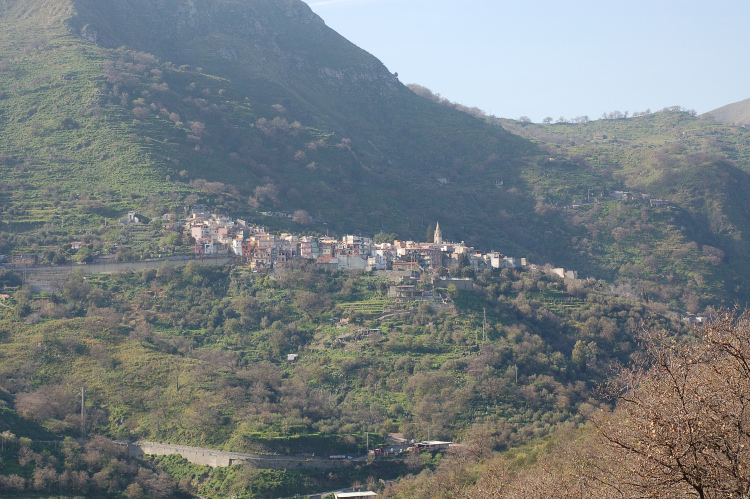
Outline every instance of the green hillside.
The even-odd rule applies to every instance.
[[[476,291],[432,290],[426,276],[416,286],[441,295],[432,303],[398,303],[388,296],[390,281],[364,273],[327,272],[302,260],[264,275],[241,266],[185,265],[112,275],[72,275],[56,293],[32,293],[17,274],[0,269],[6,299],[0,305],[0,423],[1,441],[0,496],[85,495],[96,497],[284,497],[365,482],[369,485],[424,470],[424,497],[440,496],[442,484],[482,486],[476,464],[502,450],[501,468],[526,469],[552,442],[577,439],[559,434],[611,405],[598,396],[614,367],[642,359],[637,331],[662,329],[686,338],[692,333],[680,313],[710,314],[719,306],[750,300],[750,131],[675,108],[628,118],[538,125],[494,118],[408,89],[375,58],[336,34],[300,0],[5,0],[0,9],[0,254],[33,253],[50,265],[110,252],[119,260],[148,258],[170,245],[188,254],[190,238],[162,232],[158,217],[203,202],[216,212],[262,224],[274,231],[395,236],[422,241],[438,220],[445,238],[523,258],[542,266],[474,272],[464,258],[455,274],[475,279]],[[464,447],[445,458],[427,453],[394,462],[362,461],[324,475],[315,470],[260,470],[242,466],[210,471],[175,458],[130,460],[112,440],[144,439],[268,454],[363,454],[395,431],[410,439],[460,440]],[[116,221],[130,209],[155,221],[133,229],[120,228]],[[577,270],[581,280],[561,280],[542,270],[546,264]],[[263,216],[262,212],[308,210],[312,221]],[[414,497],[419,488],[404,481],[403,497]],[[82,429],[80,387],[87,392]],[[73,240],[90,244],[75,254]]]
[[[561,216],[564,227],[555,230],[564,245],[555,261],[611,280],[627,283],[636,294],[666,302],[680,303],[687,309],[697,310],[710,303],[747,303],[748,276],[742,269],[747,268],[748,234],[750,229],[750,133],[746,129],[721,124],[674,109],[627,119],[607,119],[577,124],[568,123],[541,125],[502,122],[505,128],[537,142],[546,153],[547,171],[532,181],[537,190],[539,211],[579,204],[564,211]],[[631,193],[631,199],[616,200],[610,195],[615,189]],[[566,171],[579,175],[575,181]]]
[[[413,439],[437,438],[470,442],[482,436],[486,448],[500,450],[550,434],[567,425],[580,423],[599,406],[596,387],[605,380],[614,362],[627,363],[637,351],[635,335],[643,325],[685,334],[685,324],[639,301],[611,294],[605,282],[564,282],[541,272],[503,270],[488,271],[475,276],[479,292],[446,290],[454,306],[444,306],[441,300],[406,309],[386,298],[389,281],[365,275],[326,272],[308,264],[270,277],[239,268],[192,264],[118,275],[71,276],[58,295],[34,294],[20,288],[0,310],[0,424],[18,437],[47,440],[81,435],[80,386],[86,389],[86,434],[122,440],[144,439],[232,450],[279,454],[362,454],[369,445],[380,445],[388,432],[400,432]],[[305,490],[322,490],[327,484],[406,474],[399,462],[372,467],[361,464],[319,482],[304,479]],[[18,473],[31,480],[36,470],[49,466],[59,474],[70,468],[94,474],[97,466],[65,465],[63,459],[0,470],[0,492],[6,475]],[[303,477],[324,478],[313,474],[276,477],[281,482],[273,493],[246,493],[246,497],[286,497]],[[198,490],[203,496],[218,497],[213,477]],[[101,483],[127,483],[132,477],[101,478],[90,492],[101,490]],[[110,477],[130,474],[124,465],[110,470]],[[380,302],[380,310],[362,309],[363,302]],[[224,490],[244,487],[236,476]],[[298,362],[286,362],[288,352],[300,354]],[[78,486],[60,482],[65,491]],[[360,329],[377,330],[361,337]],[[432,464],[420,461],[416,469]]]
[[[201,2],[194,12],[174,2],[92,2],[59,0],[54,2],[5,2],[2,12],[0,42],[3,131],[0,138],[8,235],[4,251],[25,251],[48,244],[50,235],[63,239],[70,231],[57,231],[63,225],[87,233],[132,207],[152,217],[185,205],[185,196],[193,192],[215,204],[230,203],[231,213],[251,217],[255,209],[306,210],[335,231],[387,229],[411,237],[422,236],[430,221],[440,219],[453,228],[455,238],[511,244],[506,233],[481,229],[496,225],[503,210],[532,203],[523,196],[509,199],[496,195],[494,179],[516,176],[534,146],[477,118],[424,101],[402,85],[376,59],[335,34],[301,2]],[[440,186],[436,178],[448,178],[449,186]]]

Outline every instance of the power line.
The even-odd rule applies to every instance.
[[[85,436],[85,389],[82,385],[81,390],[81,432],[82,436]]]

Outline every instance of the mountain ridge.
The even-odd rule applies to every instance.
[[[384,213],[370,191],[370,186],[409,185],[410,190],[431,193],[416,213],[405,218],[396,214],[406,212],[404,203],[389,195],[389,202],[399,205],[366,224],[409,233],[416,218],[435,220],[445,210],[433,201],[439,191],[436,176],[467,184],[460,196],[471,202],[474,181],[466,175],[468,168],[487,163],[498,176],[521,155],[534,151],[530,143],[473,117],[429,103],[400,84],[379,61],[334,33],[301,2],[272,3],[260,1],[237,3],[207,1],[196,4],[199,13],[242,18],[230,9],[266,8],[274,24],[285,24],[285,6],[294,6],[303,18],[301,35],[286,44],[307,53],[300,67],[288,64],[294,57],[273,63],[278,48],[262,51],[255,64],[245,67],[218,52],[247,54],[264,44],[272,47],[274,40],[255,41],[242,34],[209,50],[192,49],[214,33],[188,43],[187,59],[172,59],[168,50],[139,42],[141,29],[155,31],[161,20],[147,16],[159,2],[141,1],[124,4],[113,12],[139,14],[121,26],[104,13],[112,2],[61,1],[55,4],[9,2],[3,20],[5,25],[15,25],[20,16],[26,20],[22,29],[41,31],[38,38],[20,35],[4,42],[13,62],[8,62],[6,116],[18,115],[16,135],[25,127],[42,138],[26,142],[46,142],[45,134],[76,136],[108,125],[121,129],[107,138],[118,137],[141,156],[132,160],[120,150],[98,153],[95,157],[119,158],[118,175],[124,178],[137,169],[150,178],[147,190],[185,190],[185,185],[172,182],[184,169],[189,180],[204,178],[236,186],[239,200],[253,194],[254,189],[268,184],[278,191],[278,198],[293,209],[303,208],[313,213],[323,213],[340,230],[353,225],[352,208],[366,199],[367,213]],[[55,79],[55,92],[89,100],[85,108],[71,104],[58,123],[70,118],[80,125],[76,130],[53,130],[48,118],[42,124],[22,117],[24,108],[34,108],[33,102],[22,103],[13,88],[36,87],[36,102],[51,94],[46,79]],[[135,40],[132,48],[106,49],[81,37],[81,30],[97,41],[105,31],[91,24],[120,26],[119,41]],[[55,61],[58,36],[67,51],[68,66],[85,65],[87,73],[64,75]],[[8,157],[33,159],[44,146],[29,150],[9,140],[1,148]],[[326,46],[313,50],[308,42],[322,32],[345,51]],[[18,72],[25,59],[33,59],[35,75],[24,80]],[[284,69],[284,79],[264,77],[264,65]],[[274,31],[258,19],[257,33]],[[105,139],[82,140],[82,144],[105,144]],[[48,41],[30,51],[35,39]],[[80,157],[79,143],[68,146]],[[165,6],[189,4],[180,2],[160,2]],[[87,178],[98,178],[101,173],[92,170]],[[206,15],[208,26],[219,21]],[[152,50],[156,56],[136,49]]]
[[[701,116],[712,118],[718,122],[732,125],[745,126],[750,125],[750,98],[726,105],[705,113]]]

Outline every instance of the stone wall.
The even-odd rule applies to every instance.
[[[307,468],[330,469],[350,465],[350,461],[341,461],[331,460],[326,457],[300,456],[283,456],[241,453],[224,451],[189,446],[142,441],[128,444],[129,456],[134,457],[145,455],[165,455],[178,454],[190,462],[195,464],[216,467],[223,467],[248,462],[258,468],[267,469],[296,469]]]
[[[234,463],[227,453],[198,448],[193,448],[185,446],[173,446],[166,444],[162,444],[151,442],[138,442],[128,445],[129,455],[133,457],[144,455],[164,455],[179,454],[190,462],[199,465],[207,465],[213,467],[229,466]]]

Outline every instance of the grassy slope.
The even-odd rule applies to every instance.
[[[149,158],[148,150],[139,144],[127,143],[123,139],[136,130],[116,109],[93,117],[91,111],[98,103],[97,99],[104,55],[94,47],[84,48],[80,39],[69,34],[56,17],[51,17],[49,25],[40,25],[39,20],[46,13],[40,12],[29,18],[13,11],[2,16],[3,25],[2,52],[9,56],[1,81],[7,97],[2,101],[3,117],[7,124],[3,129],[2,143],[7,154],[17,161],[23,160],[22,166],[8,172],[8,180],[29,178],[31,174],[41,177],[42,185],[31,185],[31,189],[41,189],[46,185],[61,185],[65,189],[84,191],[94,186],[124,189],[140,184],[149,191],[159,187],[164,173]],[[73,121],[66,125],[65,119]]]
[[[115,218],[128,209],[130,192],[156,191],[168,188],[163,167],[151,160],[151,151],[144,144],[127,140],[138,129],[122,109],[99,109],[100,86],[105,55],[95,47],[83,47],[81,41],[63,28],[61,19],[68,12],[56,10],[45,3],[17,3],[14,8],[8,6],[0,19],[3,35],[0,39],[0,53],[4,54],[0,80],[4,99],[0,101],[0,112],[3,125],[0,131],[3,183],[0,195],[5,212],[3,220],[4,251],[26,251],[45,244],[43,240],[22,239],[27,234],[39,235],[47,223],[46,234],[55,231],[69,241],[64,235],[99,227],[103,217]]]
[[[284,117],[338,138],[352,139],[346,154],[318,159],[302,145],[286,139],[268,145],[290,151],[268,157],[266,174],[284,192],[293,187],[304,194],[301,203],[312,213],[321,211],[341,229],[348,224],[372,229],[386,223],[396,230],[420,234],[426,227],[421,218],[433,219],[453,212],[442,203],[432,202],[440,193],[435,177],[447,177],[456,183],[450,194],[461,203],[480,197],[486,217],[499,207],[487,185],[487,177],[507,176],[519,165],[518,158],[530,150],[528,144],[473,117],[424,101],[400,84],[379,61],[329,29],[301,2],[271,2],[258,0],[251,2],[209,2],[197,6],[195,13],[170,7],[154,10],[152,1],[131,2],[125,7],[110,10],[108,2],[80,3],[82,13],[74,26],[89,22],[92,27],[112,20],[100,30],[126,46],[153,53],[162,59],[202,68],[205,73],[225,77],[228,92],[250,101],[260,116],[272,118],[271,105],[283,105]],[[294,153],[301,148],[309,157],[301,164],[289,169]],[[213,174],[219,180],[227,177],[226,165],[218,165]],[[422,194],[418,206],[404,198],[414,191]],[[221,50],[231,50],[238,55],[236,62],[220,56]],[[320,166],[310,175],[303,167],[313,160]],[[243,159],[247,152],[235,150]],[[124,19],[140,19],[136,24]],[[482,234],[487,240],[494,235]],[[373,212],[386,212],[379,217]],[[216,93],[216,87],[206,89]]]
[[[585,124],[527,125],[505,125],[517,133],[537,139],[554,158],[588,175],[587,182],[576,182],[577,192],[567,196],[556,195],[553,186],[572,185],[552,167],[548,173],[549,179],[533,182],[545,188],[540,193],[547,202],[556,205],[585,200],[588,187],[593,198],[608,201],[608,192],[615,189],[630,190],[668,200],[673,207],[655,209],[642,202],[610,202],[598,206],[569,211],[565,217],[573,251],[561,256],[573,266],[613,280],[622,278],[638,284],[644,293],[667,301],[678,299],[683,306],[698,299],[701,304],[738,301],[746,304],[748,277],[745,272],[750,211],[747,201],[750,187],[750,135],[744,129],[724,125],[678,112],[660,112],[648,116],[621,120],[601,120]],[[712,248],[720,248],[719,258],[713,257]]]

